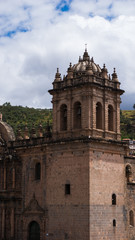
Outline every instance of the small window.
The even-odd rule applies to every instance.
[[[70,195],[70,184],[65,184],[65,195]]]
[[[116,227],[116,221],[117,220],[113,219],[113,227]]]
[[[134,212],[131,210],[129,213],[129,222],[130,226],[134,226]]]
[[[116,205],[116,194],[112,194],[112,205]]]
[[[36,162],[35,169],[35,180],[40,180],[41,174],[41,166],[39,162],[37,164]]]

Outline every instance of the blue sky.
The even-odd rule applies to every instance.
[[[94,57],[95,62],[101,66],[105,63],[111,75],[115,66],[121,84],[121,88],[125,90],[125,94],[122,98],[121,108],[126,109],[132,109],[133,103],[135,103],[135,66],[134,68],[135,56],[135,1],[130,0],[60,0],[9,0],[0,0],[0,68],[1,76],[0,103],[9,102],[13,105],[19,105],[37,107],[51,107],[51,98],[48,93],[48,89],[51,89],[57,67],[59,67],[62,75],[65,75],[70,62],[77,63],[79,56],[83,55],[86,42],[89,55]]]
[[[56,7],[56,10],[58,10],[62,12],[66,12],[70,11],[70,6],[72,2],[72,0],[66,1],[67,0],[62,0],[59,2],[58,3]]]

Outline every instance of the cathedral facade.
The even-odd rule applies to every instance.
[[[35,132],[35,128],[29,136],[27,127],[22,135],[20,132],[15,138],[12,128],[1,120],[0,123],[0,232],[0,240],[100,240],[104,239],[109,240],[134,240],[135,238],[135,172],[135,158],[130,156],[128,147],[125,143],[121,141],[120,126],[120,97],[124,91],[120,89],[120,84],[115,69],[112,75],[108,75],[107,67],[100,68],[88,54],[86,48],[83,57],[79,57],[78,63],[74,65],[70,64],[67,70],[67,75],[62,78],[58,68],[56,73],[52,89],[48,91],[52,95],[53,111],[53,126],[51,131],[49,125],[44,133],[41,125]]]

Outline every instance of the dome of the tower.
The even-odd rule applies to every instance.
[[[78,63],[73,65],[72,70],[75,72],[85,72],[87,70],[87,66],[90,65],[91,65],[93,73],[94,72],[98,72],[98,73],[102,72],[102,71],[99,65],[94,62],[93,58],[92,56],[91,60],[86,49],[85,50],[85,51],[83,55],[83,58],[79,57],[79,59]]]

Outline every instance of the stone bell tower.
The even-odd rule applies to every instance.
[[[53,135],[55,139],[60,138],[75,138],[80,136],[93,137],[103,138],[108,139],[120,140],[121,137],[120,132],[120,96],[124,91],[120,89],[120,83],[118,80],[115,68],[112,77],[109,75],[104,63],[103,68],[94,62],[93,56],[91,59],[88,53],[86,48],[82,58],[80,56],[78,63],[73,65],[70,63],[69,67],[67,70],[67,75],[62,78],[58,68],[53,84],[53,89],[49,91],[53,98],[52,100],[53,104]]]

